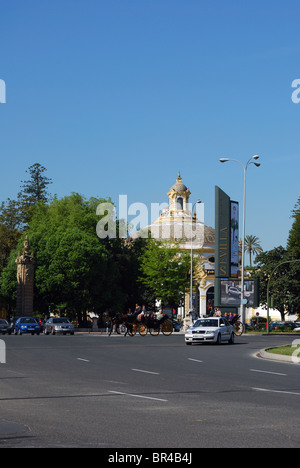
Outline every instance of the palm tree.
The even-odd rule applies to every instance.
[[[262,252],[263,250],[261,246],[259,238],[253,235],[247,235],[245,238],[245,252],[249,253],[250,267],[252,266],[252,255],[255,255]]]

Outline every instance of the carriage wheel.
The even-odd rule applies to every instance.
[[[150,328],[150,333],[152,336],[156,336],[158,335],[160,330],[158,326],[157,328]]]
[[[119,334],[125,334],[127,329],[125,324],[121,324],[119,327]]]
[[[134,336],[135,336],[137,330],[137,326],[134,324],[132,325],[132,329],[128,328],[128,334],[133,337]]]
[[[138,328],[139,332],[140,335],[142,336],[146,336],[148,332],[148,328],[147,325],[146,325],[142,323],[143,324],[140,324]]]
[[[234,326],[234,332],[236,336],[241,336],[244,332],[244,326],[242,322],[236,322]]]
[[[173,330],[173,325],[171,321],[168,320],[162,324],[161,329],[164,336],[170,336],[172,334]]]

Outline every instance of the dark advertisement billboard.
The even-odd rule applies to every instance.
[[[219,282],[220,306],[232,306],[239,307],[241,303],[241,281],[236,279],[220,279]],[[244,305],[247,307],[259,307],[259,284],[257,279],[245,279],[244,284],[244,299],[248,302]]]
[[[230,235],[231,237],[230,225],[231,205],[229,196],[218,187],[216,185],[215,190],[215,277],[231,277],[231,258],[230,256],[231,245]]]
[[[231,201],[230,229],[231,233],[231,273],[230,277],[237,277],[239,270],[239,206],[238,202]]]
[[[239,267],[239,203],[235,201],[231,201],[230,197],[217,186],[215,188],[215,277],[238,277],[240,268]]]

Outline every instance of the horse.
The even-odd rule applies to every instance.
[[[165,313],[161,319],[157,319],[156,317],[150,316],[143,317],[143,324],[144,322],[146,326],[147,324],[148,329],[156,330],[159,332],[161,326],[165,321],[169,320],[169,316],[166,314]]]
[[[125,325],[126,329],[126,331],[124,335],[125,336],[127,335],[128,331],[132,331],[133,327],[133,324],[136,320],[139,313],[140,312],[135,312],[137,313],[129,314],[124,314],[118,313],[116,316],[111,319],[111,327],[110,331],[109,336],[111,336],[114,325],[116,327],[116,331],[119,335],[120,334],[119,327],[121,324]]]

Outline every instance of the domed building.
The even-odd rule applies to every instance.
[[[168,192],[169,203],[167,207],[163,209],[158,219],[141,231],[149,230],[152,238],[162,240],[176,240],[179,244],[182,250],[190,252],[194,259],[198,259],[193,269],[194,285],[196,282],[196,290],[193,291],[193,298],[191,304],[190,293],[186,293],[184,306],[179,309],[178,313],[183,318],[187,318],[192,307],[198,316],[203,316],[209,313],[210,309],[213,309],[214,293],[214,267],[215,235],[214,229],[205,225],[202,219],[203,206],[198,201],[192,205],[189,200],[191,193],[187,186],[182,182],[182,178],[179,172],[175,183]],[[193,212],[193,207],[197,207],[196,212]]]

